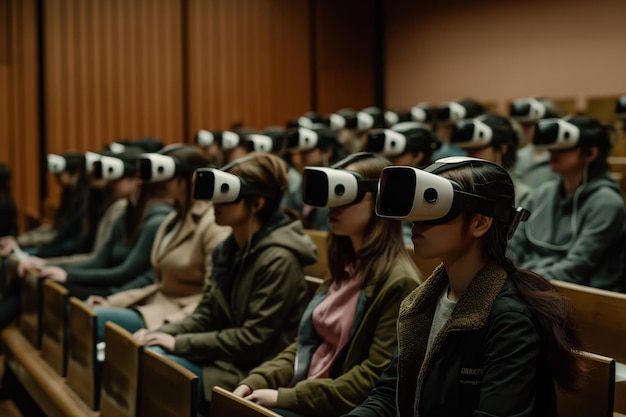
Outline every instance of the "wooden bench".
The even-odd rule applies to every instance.
[[[51,281],[45,281],[43,287],[43,312],[41,324],[42,328],[41,334],[41,347],[43,359],[62,377],[66,376],[67,353],[67,328],[68,318],[67,310],[68,300],[68,290],[59,284]]]
[[[67,384],[87,405],[91,410],[97,410],[99,406],[100,384],[100,365],[97,360],[96,355],[97,334],[96,323],[97,316],[95,312],[82,301],[75,297],[71,297],[69,309],[69,331],[67,345]]]
[[[143,347],[129,332],[113,322],[107,322],[105,326],[105,360],[102,366],[102,384],[100,400],[100,417],[136,417],[138,412],[138,401],[140,382],[139,377]]]
[[[20,282],[20,290],[21,308],[19,321],[21,331],[28,341],[37,349],[41,346],[41,328],[40,324],[42,311],[43,292],[42,288],[43,282],[35,272],[29,272]]]
[[[626,363],[626,294],[603,290],[556,280],[550,281],[563,295],[569,299],[572,305],[578,331],[585,345],[587,351],[613,358],[618,362]],[[616,382],[615,391],[615,411],[626,414],[626,381]]]
[[[280,415],[268,409],[250,401],[240,397],[218,386],[212,387],[211,413],[211,417],[280,417]]]
[[[167,358],[149,349],[144,349],[141,360],[141,377],[139,417],[196,417],[198,410],[198,388],[199,378],[189,370]]]

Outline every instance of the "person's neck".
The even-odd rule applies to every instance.
[[[352,243],[354,252],[355,254],[359,252],[362,248],[363,246],[363,237],[364,236],[361,235],[357,236],[349,236]]]
[[[569,174],[563,174],[562,177],[564,190],[567,197],[573,195],[577,188],[581,185],[583,177],[583,172],[576,172]]]
[[[485,266],[486,262],[484,259],[480,240],[476,240],[471,246],[469,250],[460,256],[450,261],[442,260],[447,273],[450,287],[448,297],[452,301],[458,301],[463,295],[471,282],[479,271]]]
[[[247,221],[241,225],[233,226],[232,230],[233,232],[233,236],[238,247],[241,250],[245,249],[248,243],[248,239],[252,239],[252,237],[261,229],[261,224],[259,220],[253,217],[252,221]]]

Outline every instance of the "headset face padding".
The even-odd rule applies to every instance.
[[[536,147],[552,150],[558,150],[571,149],[583,144],[585,136],[577,126],[562,119],[552,118],[554,119],[545,119],[538,122],[532,141]]]
[[[139,177],[146,182],[160,182],[167,181],[175,177],[178,171],[176,159],[171,156],[153,153],[146,154],[142,154],[137,162]]]

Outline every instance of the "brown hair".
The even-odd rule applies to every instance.
[[[506,257],[507,237],[509,226],[494,219],[492,226],[482,240],[483,253],[487,261],[494,262],[506,270],[520,297],[532,310],[535,323],[542,339],[548,365],[556,382],[565,390],[574,390],[581,387],[588,368],[588,362],[578,354],[585,348],[576,331],[571,305],[546,279],[530,271],[516,269],[512,261]],[[514,188],[511,178],[503,168],[493,164],[486,164],[481,166],[464,167],[444,172],[443,175],[461,184],[465,191],[471,192],[494,200],[506,202],[512,207],[514,203]],[[465,225],[469,226],[472,214],[463,212]]]
[[[265,203],[261,210],[257,213],[259,220],[263,223],[271,217],[279,210],[281,201],[284,194],[288,188],[288,182],[287,167],[285,161],[281,158],[273,154],[262,152],[252,152],[243,158],[228,170],[229,173],[236,175],[259,186],[273,191],[273,195],[269,196],[264,196]],[[251,207],[253,202],[257,197],[243,197],[247,207]]]
[[[376,283],[384,281],[389,275],[395,263],[402,259],[414,266],[402,238],[401,220],[379,217],[374,214],[375,197],[372,199],[370,208],[372,215],[364,231],[364,245],[356,254],[350,238],[329,233],[328,252],[328,260],[331,280],[340,281],[350,279],[344,268],[348,264],[353,264],[356,269],[355,273],[363,276],[365,281]],[[366,179],[378,179],[384,167],[389,166],[389,161],[379,156],[363,159],[349,165],[350,170],[357,171]]]

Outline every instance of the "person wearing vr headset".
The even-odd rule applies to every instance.
[[[516,204],[520,204],[530,191],[530,187],[524,183],[517,175],[514,169],[516,163],[517,147],[520,140],[520,133],[508,118],[488,113],[473,119],[463,120],[456,122],[452,130],[450,141],[451,145],[467,151],[468,156],[487,160],[502,165],[509,173],[514,183],[516,198]]]
[[[435,151],[433,157],[434,160],[450,156],[466,156],[466,151],[455,146],[450,143],[452,131],[455,123],[462,120],[475,118],[485,113],[486,111],[485,107],[476,100],[467,98],[462,100],[449,102],[441,104],[434,109],[436,129],[434,129],[443,142],[442,146]]]
[[[557,180],[557,175],[550,170],[549,152],[544,148],[536,147],[532,144],[532,140],[537,122],[549,118],[558,118],[562,116],[562,111],[552,100],[542,97],[532,97],[530,98],[523,98],[515,100],[510,104],[509,115],[512,119],[520,123],[523,133],[523,139],[519,146],[517,153],[515,170],[517,174],[523,182],[533,188],[537,187],[549,180]]]
[[[585,116],[568,116],[561,119],[548,119],[539,121],[533,139],[534,146],[548,149],[550,153],[550,168],[559,175],[558,181],[550,181],[533,190],[525,204],[533,212],[527,223],[519,229],[510,244],[510,251],[520,267],[531,269],[548,279],[556,279],[603,289],[622,292],[626,291],[626,280],[624,264],[624,250],[626,210],[621,190],[610,174],[607,158],[611,150],[611,141],[607,128],[591,117]]]
[[[193,312],[201,297],[203,287],[209,278],[212,270],[211,255],[216,246],[229,235],[230,227],[216,225],[212,202],[193,200],[192,180],[195,169],[208,167],[208,160],[194,145],[176,144],[165,147],[158,153],[143,154],[139,160],[139,174],[142,181],[151,182],[163,182],[168,189],[168,196],[173,197],[175,210],[167,216],[158,229],[152,246],[151,259],[152,268],[145,273],[154,277],[148,280],[155,282],[142,288],[132,289],[112,294],[105,298],[97,295],[90,296],[87,300],[88,305],[96,308],[99,340],[103,340],[105,323],[112,320],[132,333],[142,328],[153,330],[166,323],[180,320]]]
[[[127,289],[141,287],[153,282],[145,274],[150,268],[150,252],[156,231],[165,218],[173,210],[165,184],[141,182],[136,179],[137,162],[143,150],[127,147],[122,153],[103,156],[94,163],[94,175],[105,180],[117,182],[128,177],[128,182],[124,181],[130,188],[128,202],[125,210],[112,226],[108,237],[94,257],[87,261],[76,264],[64,265],[45,265],[40,272],[41,277],[58,282],[65,286],[71,295],[84,299],[91,295],[107,296],[113,293]]]
[[[285,161],[272,154],[254,152],[220,169],[199,169],[196,175],[195,198],[213,200],[217,225],[232,226],[232,234],[212,252],[212,274],[196,309],[187,318],[166,324],[153,331],[139,331],[135,335],[144,345],[162,349],[162,353],[186,367],[200,377],[200,398],[210,401],[211,390],[216,384],[230,390],[251,368],[272,357],[293,340],[305,304],[306,290],[303,267],[315,262],[317,256],[315,245],[303,229],[300,221],[289,216],[279,207],[282,196],[288,186]],[[200,409],[207,408],[204,400]]]
[[[434,151],[440,148],[442,144],[440,139],[436,135],[428,126],[417,122],[402,122],[392,126],[390,129],[374,129],[369,132],[367,140],[366,151],[373,152],[379,154],[388,159],[392,165],[405,166],[422,167],[431,163],[431,159]],[[403,221],[403,238],[406,245],[412,245],[411,236],[412,223],[407,221]]]
[[[400,221],[374,216],[374,205],[380,171],[390,163],[385,159],[370,153],[359,153],[340,161],[331,168],[307,167],[304,172],[304,200],[310,205],[330,207],[329,215],[331,228],[328,249],[330,275],[308,305],[300,323],[297,339],[276,357],[252,370],[234,391],[238,395],[272,409],[284,416],[338,416],[363,401],[390,360],[396,343],[396,330],[395,323],[400,303],[418,284],[418,273],[402,241]]]
[[[287,136],[287,147],[289,152],[299,154],[297,158],[302,166],[316,166],[321,167],[328,166],[336,158],[339,145],[336,133],[326,128],[315,125],[312,128],[300,127],[288,131]],[[292,209],[300,215],[305,229],[311,229],[329,231],[328,216],[328,210],[324,207],[313,207],[304,203],[302,199],[302,183],[301,178],[298,182],[299,187],[290,191],[283,200],[282,205],[287,208]]]
[[[11,171],[4,163],[0,163],[0,236],[15,236],[18,230],[17,223],[17,208],[13,196],[10,183],[11,177]]]
[[[44,256],[61,256],[69,253],[65,248],[67,244],[72,244],[77,240],[83,240],[81,224],[85,209],[85,202],[88,189],[88,180],[84,170],[84,154],[75,152],[67,152],[61,155],[49,154],[47,158],[47,168],[49,173],[54,174],[54,178],[61,188],[60,202],[55,214],[52,224],[43,224],[38,227],[18,236],[6,236],[0,237],[0,256],[8,256],[12,254],[22,254],[22,249],[28,254],[37,254],[44,251]]]
[[[466,157],[452,157],[439,160],[423,170],[407,167],[389,167],[382,173],[376,213],[381,216],[414,220],[413,239],[416,255],[441,259],[442,263],[423,284],[402,301],[398,319],[398,346],[394,359],[366,401],[346,415],[350,417],[463,416],[557,416],[554,381],[565,389],[576,389],[582,382],[588,365],[579,354],[582,344],[575,332],[573,316],[565,298],[546,280],[530,271],[518,270],[506,255],[507,240],[529,213],[523,208],[515,208],[514,186],[509,175],[503,167],[488,161]]]

